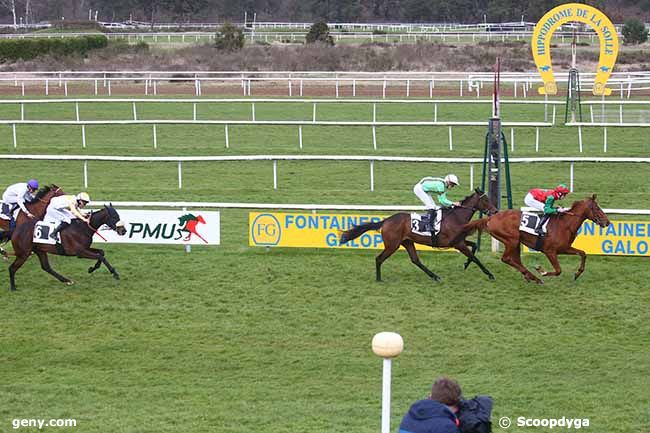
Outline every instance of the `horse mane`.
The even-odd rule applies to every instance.
[[[37,200],[42,198],[53,189],[53,185],[46,185],[41,188],[40,188],[35,196],[34,200]]]
[[[585,199],[581,200],[577,200],[573,202],[570,208],[571,209],[573,209],[578,205],[582,203],[586,202],[593,199],[591,198],[593,197],[586,197]]]

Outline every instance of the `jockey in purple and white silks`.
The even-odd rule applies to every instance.
[[[31,179],[25,183],[17,183],[10,186],[6,189],[2,196],[2,214],[10,220],[14,219],[14,212],[19,209],[23,211],[28,217],[33,219],[34,215],[29,212],[25,206],[25,203],[32,202],[39,187],[39,182],[35,179]]]

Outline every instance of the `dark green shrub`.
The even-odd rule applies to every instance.
[[[57,20],[49,22],[52,24],[52,28],[60,30],[95,30],[100,32],[105,30],[99,23],[95,21],[83,20]]]
[[[312,25],[306,37],[306,43],[313,43],[318,42],[333,46],[334,42],[330,34],[328,25],[324,22],[317,22]]]
[[[625,44],[640,44],[646,42],[648,39],[648,31],[642,21],[636,18],[632,18],[627,20],[626,19],[622,32]]]
[[[215,42],[217,49],[228,51],[237,51],[243,48],[244,44],[244,35],[242,29],[228,22],[227,22],[216,32]]]

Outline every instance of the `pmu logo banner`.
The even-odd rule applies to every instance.
[[[198,211],[192,210],[184,211],[136,210],[118,210],[121,219],[125,224],[126,232],[125,236],[120,236],[114,231],[105,226],[100,228],[99,233],[106,241],[96,234],[93,238],[93,242],[100,244],[104,242],[119,243],[198,245],[220,245],[220,213],[216,211]]]
[[[650,221],[612,221],[608,227],[601,227],[590,221],[585,221],[578,231],[578,234],[572,246],[585,252],[592,255],[613,255],[636,256],[650,256]]]
[[[339,236],[342,231],[348,230],[355,226],[371,222],[378,222],[385,219],[388,215],[328,214],[302,213],[273,213],[249,212],[249,246],[258,246],[320,248],[384,249],[381,234],[377,231],[371,230],[344,245],[339,245]],[[417,249],[430,250],[431,248],[423,245],[416,245]]]

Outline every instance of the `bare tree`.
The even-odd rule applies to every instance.
[[[15,0],[0,0],[0,6],[1,6],[8,9],[12,12],[13,18],[13,25],[15,29],[17,27],[16,10]]]

